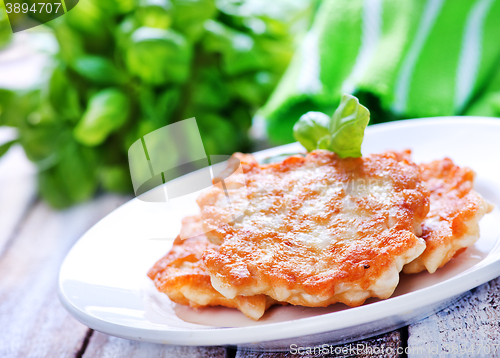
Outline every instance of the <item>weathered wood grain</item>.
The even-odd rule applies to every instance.
[[[312,347],[308,350],[306,346],[300,351],[294,346],[294,351],[276,353],[268,352],[270,353],[255,352],[239,350],[236,354],[236,358],[283,358],[300,357],[317,358],[322,357],[351,358],[370,358],[374,357],[381,358],[391,358],[399,357],[398,350],[403,350],[402,337],[400,330],[396,330],[376,337],[343,345],[334,345],[327,342],[323,345]]]
[[[145,357],[166,358],[174,357],[191,358],[226,358],[226,349],[222,347],[199,347],[173,346],[156,344],[132,341],[110,336],[99,332],[94,332],[90,338],[88,346],[82,358],[113,358],[117,357],[124,358],[141,358]]]
[[[0,357],[73,357],[79,351],[88,329],[70,316],[61,305],[57,296],[57,283],[59,267],[67,252],[77,239],[98,220],[124,202],[126,198],[107,195],[90,202],[62,212],[55,212],[42,203],[37,203],[28,214],[12,242],[0,258]]]
[[[500,357],[500,312],[498,308],[500,304],[500,277],[488,282],[473,290],[454,304],[442,311],[409,327],[408,332],[409,336],[408,343],[408,357],[476,357]]]
[[[14,146],[0,159],[0,255],[11,240],[22,219],[35,199],[36,195],[36,182],[34,166],[28,161],[20,146]]]

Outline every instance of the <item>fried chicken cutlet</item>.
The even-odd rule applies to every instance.
[[[219,248],[208,241],[205,235],[191,236],[200,232],[200,219],[198,215],[184,218],[182,225],[182,230],[187,239],[183,240],[178,235],[170,251],[149,270],[148,275],[154,282],[159,291],[167,294],[170,299],[174,302],[196,308],[207,306],[223,306],[238,309],[248,317],[257,320],[262,317],[268,307],[272,305],[275,301],[264,295],[248,296],[239,296],[229,299],[224,297],[212,287],[208,273],[201,259],[203,252],[210,249],[215,251]]]
[[[325,306],[340,301],[350,306],[360,306],[368,297],[389,298],[397,285],[401,268],[424,252],[425,242],[421,237],[421,224],[429,210],[429,194],[420,179],[419,167],[405,160],[398,160],[396,155],[391,153],[355,158],[341,159],[333,153],[318,149],[304,157],[292,156],[279,163],[264,165],[248,163],[245,170],[247,192],[240,195],[248,195],[248,206],[243,215],[228,223],[221,222],[219,218],[228,216],[232,209],[220,187],[213,187],[198,198],[204,229],[209,240],[221,247],[209,249],[202,256],[211,278],[212,286],[226,298],[231,299],[240,296],[267,295],[276,300],[304,306]],[[238,189],[228,189],[232,197],[238,197]]]
[[[430,193],[430,210],[422,226],[423,231],[422,236],[426,243],[426,249],[420,256],[403,268],[403,273],[416,273],[426,270],[433,273],[467,248],[475,243],[479,237],[479,222],[482,217],[493,209],[493,205],[489,203],[477,192],[473,188],[475,173],[469,168],[456,166],[450,158],[440,159],[427,164],[420,164],[422,178]],[[402,155],[409,157],[409,151]]]

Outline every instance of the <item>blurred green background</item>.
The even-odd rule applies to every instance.
[[[90,198],[100,189],[116,192],[132,192],[127,152],[131,144],[149,132],[182,119],[196,117],[207,154],[214,155],[253,150],[248,135],[253,115],[266,101],[292,57],[294,36],[306,29],[312,17],[310,1],[282,0],[272,2],[257,0],[248,1],[180,0],[84,0],[65,15],[46,24],[57,40],[58,46],[47,80],[35,88],[13,91],[0,88],[0,125],[17,127],[19,138],[0,147],[2,154],[15,142],[22,145],[29,159],[39,167],[39,194],[54,207],[63,208]],[[5,12],[0,11],[0,44],[4,47],[12,36]]]
[[[0,156],[16,143],[22,145],[28,157],[39,168],[39,194],[54,207],[61,208],[89,199],[98,191],[132,192],[126,152],[133,142],[153,130],[186,118],[196,117],[207,154],[229,154],[235,151],[252,151],[255,147],[249,132],[253,120],[254,128],[264,127],[270,144],[291,143],[293,125],[303,113],[314,110],[332,114],[343,92],[355,94],[372,113],[371,124],[408,118],[454,115],[500,116],[500,0],[408,0],[403,2],[398,0],[273,0],[82,0],[74,9],[43,26],[57,39],[58,47],[40,85],[24,90],[0,89],[0,125],[17,128],[18,138],[0,146]],[[7,17],[0,5],[0,48],[7,48],[12,35]]]

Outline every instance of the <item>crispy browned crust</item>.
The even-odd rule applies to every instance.
[[[415,273],[426,270],[432,273],[447,263],[455,256],[464,251],[466,247],[473,245],[479,237],[479,221],[486,213],[491,211],[493,207],[473,189],[473,185],[475,174],[470,168],[456,166],[450,158],[440,159],[427,164],[420,164],[422,178],[430,192],[430,211],[422,225],[423,231],[422,237],[426,243],[426,249],[418,258],[404,267],[404,273]]]
[[[176,239],[170,252],[156,263],[148,274],[160,291],[166,293],[172,301],[193,307],[220,305],[239,309],[250,318],[259,319],[268,307],[279,300],[306,306],[325,306],[339,301],[355,307],[369,297],[388,298],[398,282],[394,280],[403,265],[406,274],[427,270],[431,273],[474,243],[479,236],[478,220],[493,207],[472,189],[474,174],[471,169],[458,167],[448,158],[417,166],[411,162],[411,151],[388,153],[363,158],[343,160],[328,152],[316,151],[305,157],[291,157],[280,163],[261,166],[250,155],[234,154],[240,160],[245,177],[224,175],[226,188],[231,188],[231,181],[246,182],[250,206],[245,216],[229,223],[219,220],[231,213],[220,182],[198,199],[203,216],[193,216],[183,219],[182,234],[187,240]],[[344,186],[341,191],[320,202],[325,193],[317,188],[318,184],[355,182],[359,185],[360,181],[391,184],[391,189],[375,198],[373,193]],[[326,247],[308,244],[302,240],[296,240],[298,235],[309,233],[319,227],[332,238]],[[341,217],[347,193],[353,191],[351,216]],[[242,188],[237,185],[230,196],[237,199]],[[259,212],[265,220],[251,220],[254,213]],[[417,239],[413,233],[421,235],[427,246]],[[213,244],[201,232],[212,230],[208,235]],[[345,240],[350,229],[352,240]],[[312,210],[303,211],[308,204]],[[221,293],[214,289],[212,281]]]
[[[249,206],[244,216],[234,222],[224,223],[219,218],[227,216],[230,211],[221,188],[215,187],[198,199],[207,236],[213,242],[221,245],[219,250],[209,248],[203,255],[213,286],[226,297],[231,298],[240,295],[267,294],[276,300],[304,306],[325,306],[339,301],[352,306],[360,305],[369,297],[388,298],[398,283],[398,274],[404,265],[419,255],[425,248],[424,242],[415,235],[428,211],[428,192],[422,184],[417,166],[390,153],[353,159],[341,159],[328,151],[315,151],[304,157],[295,156],[278,163],[261,166],[256,163],[247,163],[245,169]],[[360,190],[354,187],[364,183]]]
[[[243,296],[238,296],[233,299],[226,298],[212,288],[210,278],[201,258],[203,252],[208,249],[217,250],[217,246],[210,243],[204,235],[193,236],[193,233],[199,232],[200,222],[199,216],[191,216],[183,219],[182,229],[189,238],[183,241],[179,236],[175,241],[170,251],[149,270],[148,275],[154,282],[159,291],[167,294],[170,299],[174,302],[196,308],[207,306],[223,306],[238,309],[250,318],[257,320],[262,316],[267,308],[275,302],[264,295],[259,295],[247,297]]]

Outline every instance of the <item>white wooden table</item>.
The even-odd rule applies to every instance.
[[[301,356],[288,353],[268,353],[248,352],[228,347],[192,347],[170,346],[136,342],[113,337],[87,328],[69,315],[61,305],[57,296],[57,280],[59,268],[67,252],[83,233],[101,218],[130,198],[112,195],[101,195],[92,201],[64,211],[54,211],[36,197],[35,171],[23,155],[21,148],[14,147],[0,161],[0,357],[215,357],[245,357],[264,358]],[[370,339],[337,347],[331,357],[394,357],[398,356],[419,357],[481,357],[500,356],[500,288],[500,279],[496,279],[473,290],[452,306],[416,324]],[[359,343],[367,348],[363,353],[355,350]],[[408,352],[399,356],[397,349]],[[324,355],[313,355],[304,356],[315,357]]]

